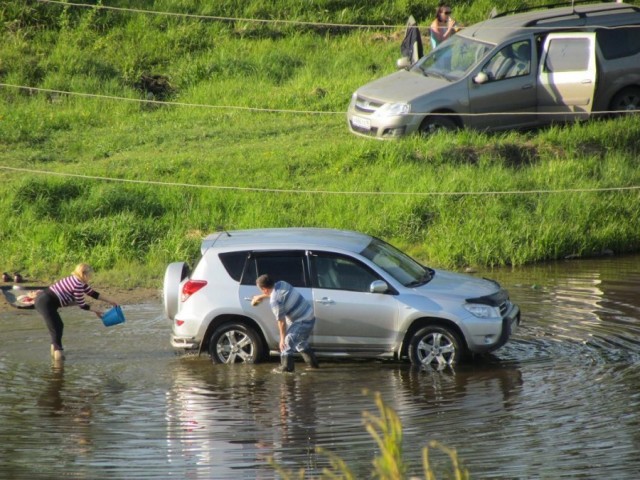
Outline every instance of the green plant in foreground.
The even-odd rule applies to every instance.
[[[403,460],[402,449],[402,424],[396,412],[383,401],[380,393],[376,392],[373,396],[378,410],[378,415],[367,412],[363,413],[364,424],[367,431],[376,442],[379,452],[372,462],[374,468],[370,476],[382,480],[401,480],[407,478],[408,464]],[[444,473],[447,477],[457,480],[467,480],[471,478],[468,471],[461,466],[455,449],[447,447],[436,441],[430,441],[422,451],[424,480],[436,480],[437,476],[429,455],[433,451],[444,453],[450,460],[450,469]],[[356,476],[345,462],[337,455],[318,446],[315,451],[328,457],[331,467],[323,469],[322,474],[317,478],[328,479],[356,480]],[[270,463],[284,480],[303,479],[307,478],[305,470],[301,469],[296,472],[292,472],[284,469],[275,463],[271,457]],[[411,476],[409,480],[416,480],[420,477]]]

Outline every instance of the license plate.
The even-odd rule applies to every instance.
[[[353,126],[356,127],[368,130],[370,129],[371,123],[369,119],[364,118],[356,116],[354,116],[351,121]]]

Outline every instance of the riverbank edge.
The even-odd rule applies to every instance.
[[[94,287],[98,292],[102,293],[107,297],[116,301],[124,307],[128,305],[151,304],[162,304],[162,292],[159,288],[143,287],[123,288],[111,285],[107,285],[101,288],[95,285]],[[21,312],[36,312],[31,309],[19,309],[11,305],[3,295],[0,299],[0,313]],[[13,285],[26,288],[30,288],[42,286],[44,288],[49,285],[47,282],[30,281],[16,284],[8,283],[2,285],[5,287]],[[108,309],[109,305],[89,298],[87,303],[95,305],[100,309]]]

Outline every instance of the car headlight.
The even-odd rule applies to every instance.
[[[500,318],[499,308],[481,304],[465,304],[464,307],[465,309],[475,316],[479,318]]]
[[[402,115],[410,114],[411,108],[410,104],[402,103],[386,103],[379,108],[374,114],[374,116],[379,117],[384,117]]]

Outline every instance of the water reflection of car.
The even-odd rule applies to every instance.
[[[616,3],[602,4],[557,8],[537,7],[545,9],[495,17],[466,28],[438,46],[408,70],[402,70],[364,85],[353,94],[347,115],[350,132],[380,139],[397,137],[415,132],[429,133],[439,129],[472,128],[497,130],[512,128],[529,128],[550,123],[586,119],[594,112],[640,110],[640,7]]]
[[[215,233],[205,238],[201,247],[202,257],[190,275],[184,262],[171,263],[167,268],[164,281],[164,303],[166,315],[172,320],[172,344],[175,349],[208,351],[214,363],[258,362],[269,352],[277,354],[279,335],[276,322],[267,301],[254,308],[250,301],[258,292],[255,279],[265,272],[296,287],[313,306],[316,320],[312,343],[318,356],[382,357],[408,359],[415,364],[453,364],[472,354],[494,351],[506,343],[520,320],[520,309],[509,300],[509,294],[497,282],[426,267],[380,239],[355,232],[327,229],[299,228],[295,229],[263,229]]]
[[[483,425],[484,431],[494,437],[504,433],[509,439],[516,430],[520,435],[521,427],[514,428],[510,410],[518,411],[523,381],[519,365],[490,360],[488,355],[479,363],[440,368],[423,367],[415,368],[389,362],[327,361],[324,366],[332,371],[329,375],[272,376],[269,365],[249,365],[232,368],[210,368],[207,363],[197,359],[185,358],[173,363],[168,372],[174,383],[166,392],[167,456],[173,474],[182,478],[274,479],[274,470],[267,461],[270,457],[279,465],[305,469],[309,478],[320,478],[322,470],[329,467],[328,454],[317,451],[317,446],[339,455],[354,470],[355,478],[369,478],[370,464],[376,445],[362,424],[362,412],[376,413],[373,393],[380,393],[386,404],[399,414],[402,424],[406,458],[412,465],[420,465],[420,452],[429,439],[437,438],[452,446],[463,446],[469,439],[468,429]]]

